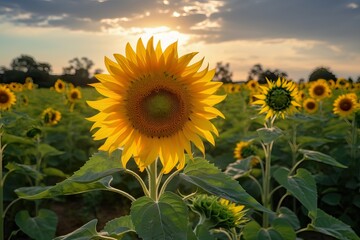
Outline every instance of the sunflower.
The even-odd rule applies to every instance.
[[[0,110],[4,110],[8,109],[13,105],[16,103],[16,97],[14,93],[9,89],[5,86],[0,86]]]
[[[333,112],[341,117],[346,117],[344,118],[351,116],[352,113],[357,111],[358,108],[359,110],[359,106],[356,100],[353,95],[349,94],[342,94],[344,95],[340,95],[334,102],[333,107]]]
[[[254,100],[253,104],[261,104],[262,107],[259,113],[263,113],[267,112],[265,119],[275,116],[275,117],[280,116],[284,118],[286,113],[290,114],[297,110],[296,107],[300,107],[299,100],[298,91],[296,86],[294,82],[285,80],[284,78],[278,78],[276,82],[272,82],[267,79],[268,86],[260,86],[261,90],[262,90],[262,94],[256,95],[254,96],[259,99],[255,101]]]
[[[247,222],[247,219],[245,218],[246,212],[244,205],[237,205],[225,199],[219,198],[215,196],[211,196],[204,194],[199,194],[192,198],[190,206],[192,210],[196,212],[200,215],[203,220],[207,219],[214,228],[221,228],[230,229],[240,225],[241,224]]]
[[[336,84],[334,80],[330,79],[329,81],[328,79],[328,83],[331,89],[335,89],[336,88]]]
[[[259,83],[255,80],[251,79],[253,80],[249,80],[246,84],[247,88],[251,91],[256,91],[258,89],[259,85]]]
[[[349,81],[344,78],[338,78],[336,81],[336,88],[341,89],[347,89],[351,86],[350,85]]]
[[[55,90],[60,93],[64,92],[66,88],[66,84],[63,80],[59,79],[58,78],[54,85]]]
[[[303,108],[309,113],[315,113],[318,109],[318,102],[315,100],[311,98],[308,98],[304,100],[303,104]]]
[[[43,121],[46,125],[50,125],[52,126],[58,124],[61,118],[61,113],[59,111],[55,110],[52,108],[46,108],[42,113],[42,117]]]
[[[223,100],[225,96],[213,95],[222,84],[221,82],[211,82],[215,72],[207,68],[198,72],[204,60],[188,65],[197,53],[190,53],[178,58],[177,47],[177,41],[170,45],[163,51],[159,40],[155,49],[153,43],[153,38],[149,39],[146,48],[141,39],[137,40],[136,53],[128,42],[126,49],[126,56],[114,54],[117,63],[105,58],[105,63],[110,74],[100,74],[96,75],[100,83],[91,84],[99,92],[107,98],[96,101],[87,101],[90,106],[100,111],[97,115],[88,119],[94,122],[92,129],[99,128],[97,132],[93,135],[95,140],[106,139],[103,145],[98,149],[111,152],[118,148],[123,146],[123,153],[121,159],[124,168],[132,155],[141,171],[159,157],[163,167],[162,172],[167,173],[172,170],[176,165],[178,169],[184,168],[185,156],[184,150],[191,156],[191,141],[205,155],[205,150],[201,137],[214,145],[213,133],[218,136],[217,128],[209,121],[218,116],[225,117],[222,113],[213,106]]]
[[[326,80],[322,79],[318,79],[318,80],[311,83],[309,87],[309,93],[310,97],[317,100],[321,100],[323,99],[331,96],[331,90]]]
[[[69,102],[74,102],[82,98],[82,95],[80,89],[76,88],[71,88],[68,92],[68,98]]]
[[[244,159],[250,156],[254,156],[251,160],[252,167],[253,166],[255,166],[259,162],[257,158],[255,157],[257,148],[249,142],[239,141],[236,145],[236,146],[234,150],[234,158],[238,160],[243,159]]]

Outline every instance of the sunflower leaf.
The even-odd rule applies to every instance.
[[[263,128],[257,129],[257,132],[259,136],[259,138],[262,142],[266,144],[276,140],[279,137],[283,134],[283,131],[280,129],[276,127],[271,127],[273,128]]]
[[[143,240],[152,239],[187,239],[188,221],[188,210],[186,205],[182,199],[176,194],[169,192],[165,192],[157,202],[146,196],[140,198],[132,203],[130,214],[137,233]]]
[[[50,210],[44,209],[40,209],[38,215],[34,217],[30,217],[28,210],[23,210],[17,213],[15,217],[15,221],[19,228],[30,237],[34,239],[43,240],[51,239],[55,237],[56,228],[58,220],[56,213]]]
[[[101,151],[96,153],[77,171],[70,177],[71,181],[82,183],[92,182],[120,171],[125,171],[121,164],[120,160],[122,151],[118,149],[118,150],[114,151],[110,156],[108,152]]]
[[[97,221],[99,221],[96,219],[94,219],[79,228],[70,233],[63,236],[60,236],[54,239],[55,240],[79,240],[98,239],[103,239],[96,230]]]
[[[297,199],[299,200],[306,209],[312,212],[316,212],[317,206],[317,192],[316,183],[313,177],[310,172],[302,168],[298,169],[296,175],[290,176],[289,174],[289,170],[283,167],[281,167],[274,172],[274,177],[276,181],[280,184]]]
[[[350,226],[335,218],[330,215],[319,209],[317,209],[316,216],[316,218],[313,214],[309,214],[309,216],[312,220],[311,224],[307,227],[316,231],[337,238],[335,239],[346,240],[360,240],[360,237],[352,230]]]
[[[316,161],[330,165],[342,168],[346,168],[348,167],[336,161],[335,159],[328,155],[324,154],[320,152],[308,150],[303,149],[299,149],[299,152],[302,153],[307,160],[312,160]]]
[[[109,176],[99,180],[95,182],[87,183],[80,183],[72,181],[70,178],[63,181],[53,186],[49,186],[41,187],[43,186],[28,187],[24,187],[16,189],[15,192],[20,198],[31,200],[46,198],[51,198],[56,196],[65,195],[70,195],[77,194],[90,191],[99,190],[107,190],[109,187],[113,177]]]
[[[271,213],[271,211],[264,207],[259,203],[250,195],[244,190],[238,182],[227,175],[219,169],[205,159],[201,158],[195,158],[193,161],[189,160],[183,172],[180,175],[183,179],[197,186],[210,193],[215,195],[229,200],[233,202],[239,203],[252,208],[262,211]]]
[[[127,215],[128,216],[124,216],[117,218],[116,218],[106,223],[105,228],[104,226],[103,232],[107,232],[110,237],[120,238],[122,236],[126,233],[129,232],[135,232],[135,228],[131,220],[131,216]]]

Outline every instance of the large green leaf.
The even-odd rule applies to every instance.
[[[77,171],[69,178],[73,181],[85,183],[95,181],[99,179],[112,174],[121,171],[125,171],[121,164],[120,157],[121,159],[121,150],[115,150],[110,156],[108,152],[101,151],[95,154]]]
[[[300,229],[300,224],[299,220],[297,216],[294,212],[289,209],[285,207],[281,207],[279,210],[278,214],[278,218],[287,220],[295,230]]]
[[[217,196],[236,202],[261,211],[271,212],[259,203],[241,187],[241,185],[212,164],[209,163],[206,159],[200,158],[196,158],[193,160],[189,160],[183,172],[180,176],[187,181],[192,183],[206,191]]]
[[[43,187],[39,186],[33,187],[25,187],[19,188],[15,190],[16,194],[21,198],[31,200],[46,198],[51,198],[56,196],[77,194],[90,191],[99,190],[106,190],[110,187],[110,183],[113,177],[109,176],[95,182],[87,183],[81,183],[75,182],[70,179],[67,179],[59,183],[54,186],[49,186]]]
[[[66,235],[55,238],[54,240],[80,240],[99,239],[104,239],[96,232],[97,219],[94,219],[79,228],[70,233]]]
[[[257,223],[258,222],[252,221],[245,225],[244,230],[243,228],[244,239],[247,240],[295,240],[296,238],[296,234],[294,230],[290,224],[284,219],[276,218],[278,219],[273,220],[272,225],[271,227],[267,228],[263,228]]]
[[[317,213],[315,217],[313,214],[308,215],[312,218],[312,221],[310,225],[309,223],[309,228],[313,229],[324,234],[332,236],[340,240],[359,240],[360,238],[351,228],[351,227],[339,220],[319,209],[317,209]]]
[[[300,149],[299,148],[299,152],[302,153],[307,160],[312,160],[316,161],[330,165],[342,168],[346,168],[348,167],[336,161],[335,159],[328,155],[324,154],[320,152],[310,150]]]
[[[63,154],[65,152],[60,151],[48,144],[42,143],[41,142],[38,146],[37,150],[38,150],[42,158],[50,156],[55,156]]]
[[[286,188],[288,192],[289,192],[297,199],[302,203],[307,210],[314,212],[316,212],[317,206],[317,192],[316,183],[313,177],[310,172],[303,168],[298,169],[296,175],[289,176],[289,170],[285,168],[281,167],[274,172],[274,177],[279,184]]]
[[[35,142],[31,139],[14,135],[9,134],[5,133],[3,133],[2,138],[3,144],[23,144],[28,145],[35,146]]]
[[[259,136],[259,139],[264,143],[269,143],[276,140],[279,137],[283,134],[282,130],[276,127],[271,127],[273,128],[261,128],[257,129],[257,132]]]
[[[111,156],[106,152],[99,152],[93,155],[84,165],[69,178],[51,187],[30,187],[20,188],[15,191],[21,198],[30,199],[50,198],[55,196],[64,195],[76,194],[89,191],[98,190],[105,190],[109,188],[112,180],[111,174],[124,170],[121,166],[120,160],[121,150],[116,150]]]
[[[28,210],[23,210],[17,213],[15,217],[15,221],[19,228],[30,237],[37,240],[43,240],[54,239],[58,220],[56,213],[52,211],[45,209],[40,209],[38,215],[34,217],[30,217]]]
[[[224,172],[228,175],[232,177],[233,179],[237,179],[248,175],[251,171],[251,162],[254,157],[255,156],[250,156],[244,159],[241,159],[229,164]]]
[[[23,174],[31,177],[34,179],[42,179],[43,177],[41,173],[39,171],[35,170],[35,166],[22,164],[17,163],[13,162],[10,162],[4,167],[10,171],[16,171]]]
[[[135,228],[132,222],[131,217],[132,216],[126,215],[128,216],[123,216],[112,220],[106,223],[105,228],[104,226],[103,232],[105,232],[111,237],[113,237],[119,239],[123,236],[122,235],[128,232],[135,232]]]
[[[161,240],[180,239],[187,239],[188,219],[188,210],[186,205],[182,199],[176,194],[169,192],[165,192],[157,202],[146,196],[140,198],[132,203],[130,215],[138,235],[144,240],[151,239]]]

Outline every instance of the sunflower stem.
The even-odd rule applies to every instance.
[[[159,195],[160,197],[163,194],[166,189],[166,188],[169,183],[181,170],[179,169],[175,171],[165,180],[165,181],[162,186],[160,190]]]
[[[270,193],[271,169],[271,157],[272,149],[274,141],[269,142],[271,143],[263,143],[263,147],[265,151],[265,161],[263,181],[263,191],[262,200],[263,204],[267,209],[271,210],[271,197]],[[264,212],[263,217],[263,227],[266,228],[269,226],[269,214]],[[272,128],[276,117],[274,116],[264,125],[268,128]]]
[[[134,176],[141,186],[145,196],[149,196],[149,190],[148,190],[146,185],[142,178],[135,172],[131,170],[127,169],[125,169],[125,172],[130,174],[130,175]]]
[[[2,176],[3,168],[2,170],[3,153],[4,147],[3,149],[1,140],[2,134],[2,132],[0,132],[0,240],[4,240],[4,233],[3,208],[3,185]],[[1,129],[3,127],[1,126],[0,126]]]
[[[154,162],[150,164],[148,168],[149,186],[149,197],[155,201],[159,200],[158,199],[157,188],[158,190],[157,171],[157,160],[154,161]]]

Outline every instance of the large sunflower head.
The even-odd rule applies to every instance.
[[[5,86],[0,86],[0,110],[4,110],[8,109],[13,105],[16,103],[16,97],[14,93],[9,89]]]
[[[258,99],[252,104],[261,104],[262,106],[260,113],[267,113],[265,118],[267,119],[271,117],[275,117],[280,116],[283,118],[285,117],[285,114],[290,114],[296,111],[296,107],[300,107],[299,101],[298,90],[294,82],[287,80],[283,78],[279,78],[274,82],[267,80],[268,86],[260,86],[261,90],[262,90],[261,94],[254,96]]]
[[[306,112],[310,113],[314,113],[317,112],[318,108],[318,104],[319,105],[317,101],[311,98],[306,98],[303,102],[303,108],[304,108]]]
[[[58,78],[54,85],[55,90],[60,93],[64,92],[66,89],[66,84],[63,80],[59,79]]]
[[[59,111],[55,110],[52,108],[46,108],[42,113],[42,118],[45,125],[49,125],[52,126],[58,124],[61,118],[61,113]]]
[[[81,92],[79,88],[70,88],[70,90],[68,92],[68,101],[71,102],[75,102],[80,99],[82,98],[82,96]]]
[[[183,168],[185,161],[184,149],[191,157],[191,141],[204,154],[204,146],[201,137],[214,145],[214,139],[212,133],[218,134],[217,130],[210,120],[219,116],[224,117],[222,113],[212,106],[224,100],[225,96],[213,95],[223,83],[211,81],[216,71],[207,68],[198,72],[204,60],[189,64],[197,53],[191,53],[178,57],[177,42],[170,45],[163,51],[159,40],[155,48],[151,37],[146,46],[139,38],[135,52],[129,43],[126,47],[126,55],[114,54],[116,63],[105,57],[105,63],[109,73],[95,75],[100,82],[91,85],[106,98],[100,100],[87,102],[90,106],[100,111],[97,115],[88,119],[95,122],[92,128],[99,128],[94,135],[95,140],[106,139],[103,145],[98,149],[111,152],[118,148],[123,146],[122,162],[124,167],[132,155],[141,171],[159,157],[163,167],[163,172],[167,173],[175,167]]]
[[[311,83],[308,91],[311,98],[318,100],[322,100],[323,99],[331,96],[331,90],[327,82],[323,79],[320,79],[316,81]]]
[[[349,94],[342,94],[344,95],[340,95],[334,102],[333,107],[333,112],[341,117],[347,118],[348,117],[352,116],[352,113],[356,112],[359,108],[359,105],[353,95]]]

